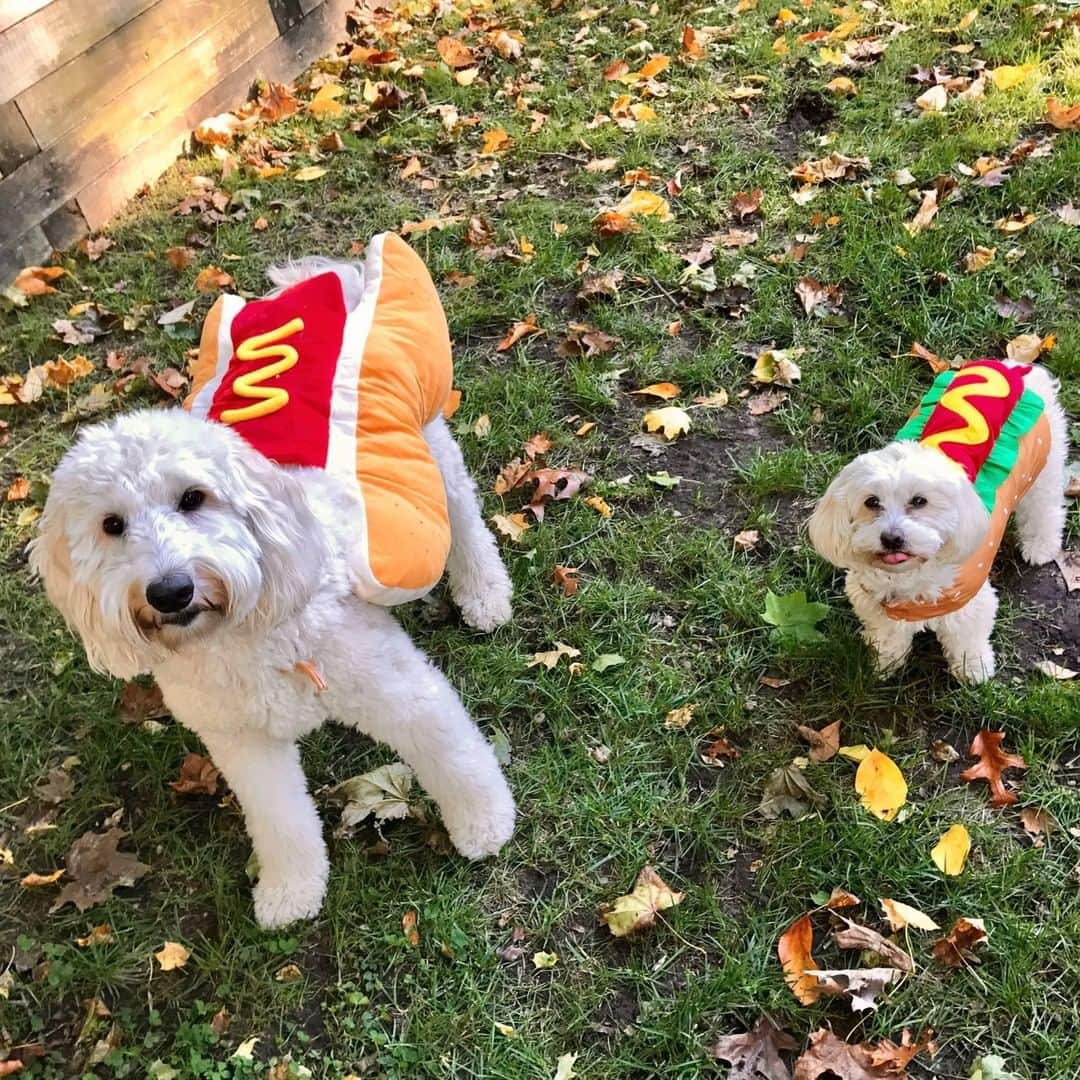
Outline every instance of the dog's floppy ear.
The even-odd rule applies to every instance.
[[[93,670],[123,679],[130,679],[146,670],[134,645],[106,627],[100,599],[89,586],[77,580],[74,570],[66,530],[66,518],[55,482],[38,527],[38,534],[28,547],[31,572],[43,581],[48,598],[61,614],[69,628],[80,636],[89,664]]]
[[[848,509],[846,490],[849,477],[850,464],[834,479],[816,505],[808,524],[808,529],[811,543],[820,555],[835,566],[843,568],[847,567],[851,549],[850,545],[852,522]]]
[[[306,603],[319,583],[326,555],[322,529],[309,505],[299,478],[272,462],[240,438],[231,440],[225,483],[230,501],[246,518],[259,546],[262,586],[253,616],[273,625],[295,613]]]

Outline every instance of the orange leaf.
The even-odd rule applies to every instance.
[[[1049,123],[1056,128],[1063,130],[1080,130],[1080,102],[1069,107],[1052,97],[1046,100],[1046,117]]]
[[[670,65],[670,57],[663,54],[655,54],[642,67],[638,73],[641,78],[645,79],[652,78],[664,71]]]
[[[513,144],[513,139],[501,126],[484,132],[481,154],[492,154],[507,151]]]
[[[948,936],[935,942],[932,948],[933,957],[950,968],[966,966],[968,959],[966,954],[987,940],[987,934],[981,920],[958,918]]]
[[[592,223],[598,234],[602,237],[609,237],[621,234],[640,232],[640,225],[627,215],[614,210],[602,212],[592,219]]]
[[[607,81],[613,81],[628,73],[630,69],[628,63],[624,60],[620,59],[613,62],[606,67],[603,74],[603,78]]]
[[[408,944],[415,947],[419,945],[420,939],[420,935],[418,927],[418,916],[415,911],[409,910],[402,916],[402,927],[403,933]]]
[[[7,502],[22,501],[28,498],[30,491],[30,481],[24,476],[20,476],[13,481],[7,490],[5,498]]]
[[[165,253],[166,259],[175,270],[181,271],[187,268],[196,257],[196,253],[194,249],[186,246],[175,246],[167,249]]]
[[[477,62],[477,58],[473,49],[457,38],[445,36],[438,40],[436,47],[440,56],[447,65],[452,68],[463,68],[471,66]]]
[[[226,272],[214,266],[209,266],[200,271],[195,280],[195,289],[201,292],[214,292],[233,284],[233,277]]]
[[[805,973],[809,970],[816,970],[818,966],[811,954],[813,942],[813,925],[809,915],[804,915],[793,924],[780,936],[777,949],[779,958],[785,973],[785,978],[794,996],[802,1005],[812,1005],[819,999],[821,991],[817,979]]]
[[[688,25],[683,28],[682,41],[682,47],[684,51],[691,59],[698,60],[706,58],[708,41],[707,35]]]
[[[651,384],[645,387],[632,391],[631,394],[637,395],[654,397],[663,400],[670,400],[678,397],[681,392],[681,388],[676,384],[669,382]]]
[[[913,342],[910,351],[911,355],[918,357],[927,361],[933,373],[938,374],[948,369],[950,365],[948,361],[935,354],[924,346],[917,342]]]
[[[22,269],[15,278],[14,286],[28,296],[42,295],[56,292],[55,288],[48,283],[64,275],[66,271],[60,267],[49,267],[32,266]]]
[[[509,349],[516,343],[525,337],[545,332],[537,323],[535,313],[529,313],[524,320],[519,320],[513,324],[497,347],[497,351],[505,351]]]
[[[569,598],[575,595],[579,588],[578,573],[578,568],[556,565],[553,570],[552,581],[562,592],[564,597]]]
[[[28,888],[46,886],[55,883],[65,872],[64,867],[47,874],[30,873],[23,877],[20,882],[21,886]]]
[[[1001,774],[1005,768],[1026,769],[1026,764],[1022,756],[1002,751],[1001,746],[1006,733],[981,730],[974,738],[969,751],[969,756],[978,757],[980,762],[961,773],[961,779],[970,782],[983,778],[988,782],[991,792],[990,805],[997,807],[1003,807],[1018,802],[1017,796],[1006,789]]]

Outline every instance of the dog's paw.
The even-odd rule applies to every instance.
[[[507,800],[506,805],[491,805],[483,812],[477,812],[452,825],[447,822],[450,839],[456,850],[468,859],[480,860],[497,854],[513,834],[515,822],[515,810],[512,802]]]
[[[306,878],[300,876],[284,881],[260,880],[255,886],[253,892],[255,915],[258,925],[264,929],[278,929],[296,921],[315,917],[321,909],[326,889],[325,875]]]
[[[994,676],[996,669],[994,654],[990,652],[982,655],[965,656],[962,661],[950,665],[950,670],[954,677],[961,681],[970,685],[976,685],[986,682]]]
[[[491,632],[510,621],[512,617],[512,586],[507,576],[494,580],[472,581],[451,590],[453,598],[460,610],[464,620],[469,626],[484,632]]]
[[[1061,551],[1061,543],[1060,538],[1045,539],[1041,538],[1022,540],[1020,548],[1021,555],[1025,562],[1033,566],[1042,566],[1055,560]]]

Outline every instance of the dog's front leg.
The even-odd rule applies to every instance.
[[[969,602],[954,613],[933,621],[931,625],[941,645],[951,672],[957,679],[970,683],[981,683],[993,677],[996,667],[991,637],[998,605],[997,593],[987,581]]]
[[[255,918],[262,928],[273,928],[316,915],[322,906],[328,874],[328,859],[317,810],[307,788],[297,743],[253,731],[225,732],[199,732],[215,765],[223,774],[240,803],[259,865],[259,877],[254,889]]]
[[[919,624],[889,619],[880,600],[857,583],[849,573],[846,583],[846,590],[853,607],[862,624],[862,636],[874,651],[876,667],[879,673],[886,674],[893,672],[904,662],[910,652]]]

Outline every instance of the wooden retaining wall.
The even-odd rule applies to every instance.
[[[256,78],[288,81],[345,37],[345,17],[352,0],[0,0],[0,284],[6,284],[20,267],[43,261],[53,248],[65,248],[87,232],[99,230],[145,182],[154,180],[185,150],[191,130],[204,118],[240,105]]]

